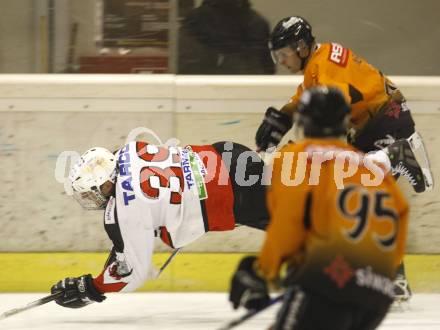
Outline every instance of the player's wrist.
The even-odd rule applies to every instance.
[[[292,102],[285,104],[280,110],[280,112],[287,114],[291,116],[293,116],[293,115],[297,108],[297,104]]]
[[[84,282],[86,287],[86,291],[85,291],[88,298],[92,300],[97,302],[101,302],[106,299],[105,295],[104,295],[97,289],[93,283],[93,278],[90,274],[89,274],[81,276],[84,278]]]

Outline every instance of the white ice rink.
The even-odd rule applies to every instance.
[[[144,329],[165,330],[178,330],[217,329],[229,321],[241,316],[245,311],[232,311],[225,294],[191,293],[136,293],[132,294],[111,294],[106,301],[100,304],[93,304],[77,310],[73,310],[60,307],[54,303],[49,303],[10,317],[0,321],[0,329],[41,330],[130,330]],[[440,330],[440,294],[416,294],[409,304],[391,312],[379,329],[384,330]],[[22,306],[41,297],[41,294],[0,294],[0,313],[9,309]],[[267,329],[279,305],[270,308],[235,329],[250,330]]]

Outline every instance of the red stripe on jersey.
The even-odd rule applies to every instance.
[[[169,233],[166,228],[167,227],[160,227],[160,237],[161,239],[164,243],[172,248],[174,248],[171,237]]]
[[[122,290],[122,289],[128,284],[124,282],[110,283],[104,283],[104,273],[106,270],[105,268],[104,271],[97,277],[93,279],[93,284],[96,289],[101,293],[112,292],[118,292]]]
[[[235,218],[233,213],[234,199],[230,176],[229,177],[229,172],[222,160],[221,156],[212,145],[196,146],[190,146],[194,152],[198,153],[206,168],[207,172],[208,182],[206,182],[206,187],[208,194],[208,198],[203,201],[205,205],[207,221],[209,231],[222,231],[233,230],[235,227]]]

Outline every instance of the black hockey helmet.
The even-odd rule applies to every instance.
[[[304,91],[299,101],[295,118],[298,125],[303,128],[305,137],[337,137],[346,134],[349,119],[350,107],[346,101],[342,92],[335,88],[323,86],[318,86]]]
[[[290,16],[292,17],[287,17],[278,22],[274,28],[270,36],[269,43],[269,47],[271,51],[272,51],[289,46],[293,49],[296,50],[300,41],[303,40],[306,45],[310,47],[315,39],[312,33],[312,28],[310,24],[303,18],[299,16]]]

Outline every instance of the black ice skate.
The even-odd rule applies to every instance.
[[[394,297],[395,301],[399,303],[408,301],[411,298],[412,294],[407,280],[405,276],[401,274],[398,274],[394,282]]]
[[[414,133],[410,138],[399,140],[389,146],[385,149],[390,159],[392,169],[392,173],[394,176],[401,175],[407,179],[417,193],[432,190],[433,184],[432,174],[429,168],[429,164],[420,135],[418,133]],[[417,150],[422,153],[420,162],[416,155]],[[419,165],[422,160],[423,166]]]

